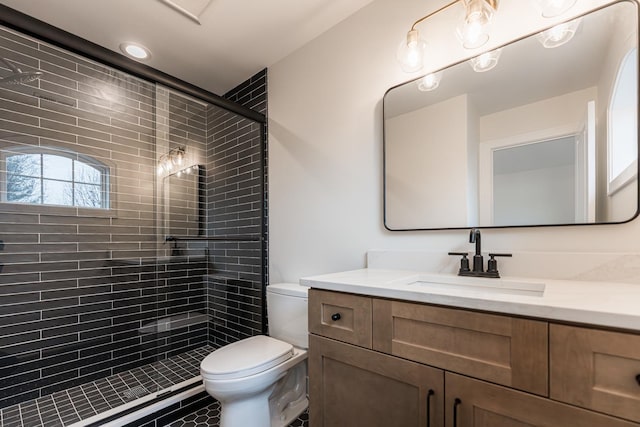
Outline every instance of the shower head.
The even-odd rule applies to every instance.
[[[39,71],[23,71],[18,67],[5,58],[0,58],[0,61],[3,63],[11,70],[12,74],[4,77],[0,78],[0,84],[22,84],[34,81],[40,78],[44,74]]]

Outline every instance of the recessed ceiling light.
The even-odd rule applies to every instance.
[[[132,58],[139,60],[145,60],[150,58],[151,54],[149,50],[143,46],[136,43],[127,42],[121,44],[120,48],[123,53]]]

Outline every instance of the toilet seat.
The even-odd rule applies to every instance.
[[[258,335],[225,346],[209,354],[201,363],[201,373],[203,378],[211,380],[227,380],[236,379],[256,374],[271,368],[291,358],[294,352],[291,344],[263,335]]]

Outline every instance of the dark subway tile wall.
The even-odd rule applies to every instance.
[[[207,165],[211,150],[207,150],[210,110],[205,104],[0,27],[0,55],[24,70],[44,72],[38,81],[15,85],[0,85],[0,166],[5,166],[3,154],[28,147],[89,156],[107,166],[110,175],[109,208],[98,209],[7,203],[5,194],[0,202],[0,239],[5,243],[0,255],[0,367],[0,408],[104,377],[204,345],[209,338],[208,323],[197,323],[175,330],[157,333],[139,330],[159,318],[197,312],[205,313],[210,306],[206,245],[185,245],[180,257],[170,256],[172,248],[164,242],[165,224],[169,221],[162,197],[165,179],[156,173],[157,159],[173,147],[186,146],[186,163]],[[260,273],[239,271],[233,276],[252,281]],[[237,194],[236,199],[251,200],[252,194]],[[2,65],[0,77],[12,72]]]
[[[266,169],[260,166],[266,166],[266,142],[262,142],[260,125],[215,107],[209,109],[207,156],[207,219],[208,235],[219,236],[242,235],[260,237],[264,227],[264,242],[217,242],[209,244],[209,273],[207,277],[208,298],[207,302],[210,316],[209,341],[215,348],[262,332],[262,301],[266,276]],[[229,99],[267,115],[267,73],[266,68],[225,95]],[[264,217],[261,216],[261,203],[265,203]],[[264,201],[261,193],[264,180]]]

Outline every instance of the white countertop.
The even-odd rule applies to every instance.
[[[573,281],[507,277],[499,279],[471,278],[409,271],[376,269],[362,269],[299,279],[301,284],[314,288],[396,299],[518,315],[531,317],[640,331],[640,285],[610,282]],[[531,289],[520,292],[519,287]],[[416,283],[418,280],[429,283]]]

